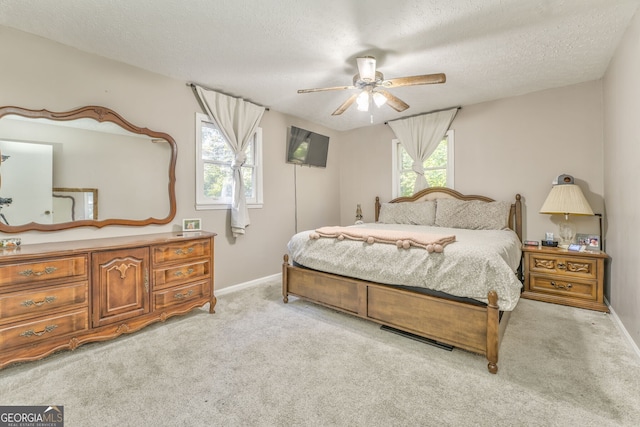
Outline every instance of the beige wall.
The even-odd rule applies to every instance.
[[[195,211],[195,158],[195,113],[201,111],[190,88],[183,82],[145,71],[4,27],[0,27],[0,95],[0,104],[56,111],[65,111],[88,105],[100,105],[113,109],[135,125],[170,134],[177,141],[178,153],[176,172],[177,214],[173,223],[165,226],[84,228],[52,233],[31,232],[19,234],[25,244],[170,231],[180,227],[182,218],[202,217],[203,228],[219,234],[216,240],[216,287],[221,288],[278,273],[289,237],[294,233],[295,207],[293,165],[285,164],[286,126],[294,125],[331,136],[328,167],[324,169],[297,168],[298,222],[303,227],[338,221],[339,175],[337,153],[339,138],[337,134],[312,123],[275,112],[266,112],[261,123],[263,129],[264,181],[264,208],[250,210],[251,222],[246,235],[236,240],[228,236],[229,215],[227,210]]]
[[[586,83],[464,107],[458,113],[451,126],[455,133],[455,189],[466,194],[483,194],[499,200],[513,200],[516,193],[521,193],[524,203],[524,234],[526,239],[540,240],[546,231],[557,233],[557,218],[537,213],[551,189],[551,181],[563,172],[575,176],[595,212],[603,212],[602,115],[602,81],[594,81]],[[343,223],[353,222],[356,203],[362,203],[366,221],[373,218],[372,205],[376,194],[385,202],[391,198],[391,140],[394,136],[388,125],[380,125],[361,129],[345,134],[341,155],[348,160],[341,165],[341,219]],[[576,219],[579,233],[598,233],[598,221],[592,217]]]
[[[606,236],[607,251],[611,258],[610,267],[610,288],[607,292],[607,297],[615,312],[636,344],[640,347],[640,270],[638,266],[638,238],[640,227],[640,199],[638,187],[640,183],[640,169],[637,164],[640,157],[640,121],[637,114],[640,109],[640,55],[640,14],[636,13],[606,73],[604,81],[604,104],[605,108],[604,131],[604,169],[606,204],[608,223]]]

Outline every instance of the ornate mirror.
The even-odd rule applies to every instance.
[[[85,226],[103,227],[109,225],[139,226],[169,223],[176,215],[175,185],[176,143],[170,135],[133,126],[115,112],[105,107],[89,106],[72,111],[59,113],[45,110],[29,110],[16,107],[0,107],[0,232],[13,233],[31,230],[50,231]],[[98,193],[101,201],[98,210]]]

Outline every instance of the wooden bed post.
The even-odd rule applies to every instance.
[[[523,239],[522,230],[522,208],[521,195],[516,193],[515,212],[515,218],[516,218],[514,230],[522,242]]]
[[[289,258],[288,254],[285,254],[283,258],[282,273],[282,289],[283,301],[284,303],[288,303],[288,299],[287,278],[287,274],[289,263]]]
[[[488,294],[487,319],[487,344],[486,355],[488,362],[488,369],[491,374],[496,374],[498,370],[497,364],[498,360],[499,338],[499,315],[498,296],[496,291],[492,290]]]
[[[381,207],[379,196],[376,196],[375,203],[374,213],[374,217],[375,221],[373,222],[378,222],[379,216],[380,211]]]

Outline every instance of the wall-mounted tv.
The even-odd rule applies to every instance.
[[[291,126],[287,140],[287,163],[302,165],[306,165],[318,167],[326,167],[328,151],[329,137],[293,126]]]

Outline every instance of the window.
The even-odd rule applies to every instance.
[[[207,115],[197,113],[196,121],[196,209],[225,209],[230,206],[233,189],[231,164],[234,158],[234,153],[216,124],[210,120]],[[258,128],[256,133],[246,149],[246,160],[242,168],[242,173],[245,189],[246,201],[249,208],[262,208],[262,129]]]
[[[425,175],[430,187],[440,186],[454,188],[454,130],[449,130],[434,152],[431,155],[423,164]],[[392,154],[393,166],[393,188],[392,197],[408,196],[413,194],[414,185],[416,177],[416,173],[411,168],[413,161],[399,141],[398,139],[392,140],[393,146]]]

